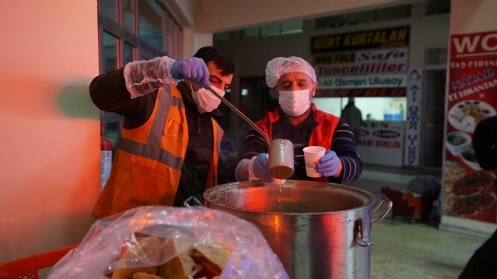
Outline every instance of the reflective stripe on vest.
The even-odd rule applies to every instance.
[[[183,163],[183,158],[175,156],[169,152],[161,149],[160,145],[164,129],[165,129],[165,122],[169,112],[170,106],[176,106],[179,110],[183,109],[183,101],[173,95],[171,98],[167,98],[163,97],[159,98],[159,105],[146,143],[142,143],[125,138],[121,138],[119,144],[119,148],[129,153],[160,162],[169,166],[172,168],[180,170]],[[166,92],[161,93],[166,95]],[[166,88],[170,90],[168,86]]]

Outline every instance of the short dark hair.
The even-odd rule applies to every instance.
[[[486,170],[497,169],[497,116],[493,116],[484,119],[478,123],[474,131],[473,136],[473,146],[477,160],[479,163],[481,168]]]
[[[197,50],[197,52],[192,56],[203,59],[205,63],[212,62],[221,70],[221,74],[224,76],[235,73],[235,68],[234,64],[229,57],[220,52],[219,50],[212,46],[206,46]]]

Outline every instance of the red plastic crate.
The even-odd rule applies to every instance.
[[[23,258],[13,260],[8,262],[0,263],[0,278],[19,278],[26,279],[30,278],[35,279],[39,279],[38,272],[42,269],[53,266],[67,253],[72,249],[80,245],[78,243],[43,253],[30,256]]]

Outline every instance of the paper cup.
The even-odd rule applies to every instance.
[[[317,171],[317,167],[318,161],[325,153],[326,149],[324,147],[318,146],[308,146],[303,149],[307,176],[312,177],[321,177],[322,175]]]

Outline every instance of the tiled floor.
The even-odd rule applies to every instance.
[[[442,231],[430,224],[420,223],[412,224],[404,220],[388,218],[372,225],[371,235],[373,243],[371,247],[371,279],[396,278],[408,279],[408,278],[431,279],[457,278],[469,258],[475,249],[483,243],[483,238],[450,232]]]
[[[385,219],[372,225],[371,234],[371,239],[374,243],[371,247],[371,279],[409,279],[413,278],[428,279],[452,279],[457,278],[467,261],[474,251],[478,247],[484,242],[485,238],[440,230],[436,221],[431,221],[427,223],[420,222],[412,223],[407,219],[400,217],[393,219],[389,213]],[[366,190],[375,195],[379,196],[381,187],[388,186],[399,189],[404,189],[407,183],[420,174],[429,174],[439,179],[440,175],[437,170],[410,170],[372,166],[365,166],[364,172],[359,180],[350,185]]]

